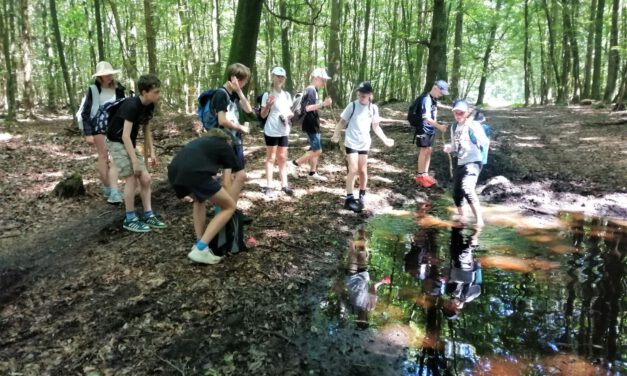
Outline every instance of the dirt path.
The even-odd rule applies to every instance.
[[[24,123],[17,134],[0,134],[0,272],[0,373],[20,372],[25,375],[63,375],[94,372],[100,375],[176,374],[201,375],[245,373],[295,375],[310,370],[351,369],[337,361],[320,365],[308,353],[312,314],[342,262],[347,237],[372,214],[426,197],[412,182],[416,153],[408,126],[385,125],[385,133],[396,140],[397,147],[386,150],[377,139],[370,155],[369,210],[360,216],[341,209],[344,173],[340,152],[326,144],[321,171],[331,179],[323,185],[310,183],[303,177],[293,182],[297,197],[267,200],[260,191],[264,184],[262,136],[258,133],[248,139],[250,179],[240,205],[256,221],[246,230],[258,239],[258,246],[249,252],[232,256],[219,265],[208,267],[193,265],[184,258],[193,238],[190,223],[191,206],[175,199],[162,179],[168,161],[179,146],[192,137],[190,116],[156,120],[162,164],[156,174],[154,205],[170,227],[141,236],[121,231],[122,209],[102,203],[95,184],[87,185],[88,197],[62,201],[47,194],[65,171],[82,172],[87,182],[95,183],[91,152],[78,137],[66,134],[60,121]],[[505,176],[485,185],[483,198],[527,210],[529,214],[545,216],[578,207],[589,214],[627,218],[625,113],[610,114],[588,108],[546,108],[489,110],[487,116],[496,133],[490,159],[482,175],[484,182],[496,176]],[[444,154],[436,151],[431,164],[443,186],[448,182],[448,160]],[[382,113],[387,118],[404,118],[405,104],[383,108]],[[307,143],[301,135],[292,141],[291,156],[299,155]],[[442,110],[444,120],[453,120]]]

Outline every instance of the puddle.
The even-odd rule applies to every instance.
[[[321,303],[308,348],[309,368],[322,374],[399,375],[616,375],[627,373],[627,341],[623,328],[625,316],[625,264],[626,251],[625,222],[585,217],[575,213],[562,213],[554,223],[534,224],[530,220],[491,221],[488,208],[487,224],[481,231],[453,226],[445,219],[450,217],[449,201],[441,200],[419,210],[399,211],[372,218],[362,231],[356,231],[352,246],[347,252],[346,261],[326,300]],[[499,218],[509,217],[501,209],[493,207]]]

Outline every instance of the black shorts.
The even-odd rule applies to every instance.
[[[288,136],[274,137],[268,136],[264,134],[264,137],[266,146],[271,146],[288,147]]]
[[[416,134],[415,136],[415,140],[416,146],[420,148],[423,147],[432,147],[434,143],[435,139],[435,133],[431,134],[422,133],[420,134]]]
[[[183,198],[191,195],[196,201],[200,202],[204,202],[206,201],[220,191],[221,185],[218,181],[213,178],[209,178],[201,184],[191,187],[179,185],[173,185],[173,188],[177,197],[179,198]]]
[[[236,158],[236,165],[232,170],[233,173],[235,173],[245,169],[245,162],[243,149],[243,145],[233,145],[233,151],[235,152]]]
[[[368,150],[357,150],[347,147],[345,147],[346,154],[350,154],[357,153],[361,155],[368,155]]]

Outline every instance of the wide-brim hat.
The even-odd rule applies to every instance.
[[[110,63],[105,61],[100,61],[96,66],[96,71],[92,76],[92,78],[97,78],[95,77],[102,76],[111,75],[120,73],[122,71],[114,69]]]

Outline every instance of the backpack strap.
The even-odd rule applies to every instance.
[[[98,111],[98,110],[100,106],[99,101],[99,92],[97,86],[93,83],[91,86],[90,84],[90,88],[92,99],[90,114],[90,119],[94,117]]]

